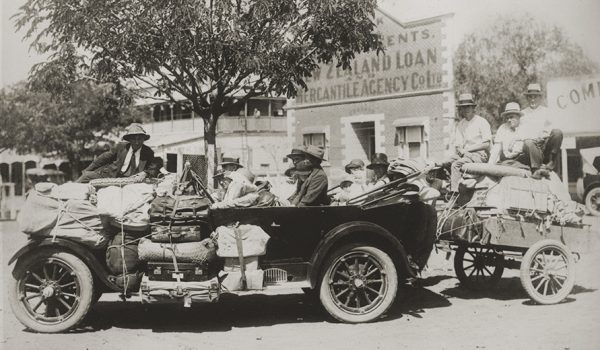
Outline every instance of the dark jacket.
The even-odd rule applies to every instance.
[[[91,176],[94,178],[112,178],[117,177],[122,167],[128,152],[131,146],[129,143],[119,143],[110,150],[99,155],[83,172],[84,174],[87,172],[94,172],[96,176]],[[149,171],[154,157],[154,152],[147,145],[142,145],[140,152],[140,160],[138,166],[138,172]]]
[[[301,185],[293,196],[292,205],[297,206],[313,206],[326,205],[330,204],[330,200],[327,194],[328,188],[328,179],[326,174],[320,166],[312,170],[312,171],[306,180]]]

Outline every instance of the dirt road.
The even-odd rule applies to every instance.
[[[450,260],[445,260],[445,253],[434,254],[424,275],[424,285],[420,288],[408,287],[402,290],[395,304],[385,318],[370,324],[350,325],[333,322],[316,302],[312,302],[300,292],[288,295],[253,295],[241,297],[223,297],[220,303],[212,305],[198,305],[188,309],[172,306],[153,306],[146,308],[137,301],[120,302],[115,294],[104,296],[94,308],[82,329],[69,334],[47,335],[27,332],[14,317],[7,303],[6,291],[2,290],[1,309],[3,319],[0,349],[70,349],[145,349],[318,349],[600,349],[600,247],[596,246],[593,254],[583,256],[577,265],[577,282],[573,292],[565,302],[550,306],[541,306],[532,304],[521,286],[517,270],[508,270],[495,290],[477,293],[462,288],[455,277]],[[6,265],[10,255],[24,243],[25,236],[17,232],[15,222],[0,222],[3,267],[0,271],[3,282],[12,267]],[[594,223],[595,233],[600,228],[597,219]]]

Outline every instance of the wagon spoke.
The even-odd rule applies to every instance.
[[[336,270],[336,273],[340,275],[345,278],[345,279],[349,281],[352,278],[349,275],[342,271]]]
[[[374,283],[382,283],[383,281],[383,279],[375,279],[371,280],[367,279],[366,282],[367,284]]]
[[[27,283],[25,283],[25,287],[26,287],[34,289],[39,290],[40,286],[39,285],[35,285]]]
[[[61,288],[66,288],[72,286],[72,285],[76,285],[76,282],[74,281],[67,283],[63,285],[60,285]]]
[[[67,275],[69,271],[66,268],[65,271],[58,277],[57,281],[58,283],[61,282],[62,279]]]
[[[531,282],[532,282],[544,277],[544,275],[542,274],[538,274],[538,275],[532,278],[531,277]]]
[[[32,299],[36,297],[41,297],[42,295],[42,293],[36,293],[38,294],[29,295],[23,299],[27,301]],[[43,301],[43,298],[42,299]]]
[[[463,270],[467,270],[475,266],[473,265],[475,264],[470,264],[472,265],[469,265],[465,267],[463,267]]]
[[[378,268],[375,266],[373,266],[373,269],[369,271],[365,274],[365,277],[369,277],[370,276],[377,271],[378,271]]]
[[[554,282],[558,285],[559,289],[562,289],[563,285],[563,283],[561,283],[557,278],[556,280],[555,276],[553,276],[551,277]]]
[[[363,295],[368,304],[371,304],[372,302],[372,301],[368,295],[367,291],[364,289],[362,290],[363,294]]]
[[[32,271],[31,270],[31,275],[41,283],[44,283],[44,280],[34,272]]]
[[[43,298],[33,307],[32,311],[33,309],[33,312],[36,312],[39,307],[40,307],[43,302],[44,304],[44,300]]]
[[[381,293],[377,290],[376,290],[369,286],[366,286],[366,289],[371,291],[376,294],[378,295]]]
[[[77,299],[77,295],[69,293],[63,293],[65,292],[61,293],[62,295],[70,297]]]
[[[549,282],[549,280],[546,280],[546,282],[544,286],[543,293],[543,295],[547,295],[547,291]]]
[[[485,266],[483,267],[485,270],[490,276],[494,274]]]
[[[67,309],[67,311],[71,309],[71,306],[61,297],[58,298],[58,299],[60,303],[66,307]]]
[[[477,270],[475,267],[470,273],[468,276],[469,277],[471,277]]]

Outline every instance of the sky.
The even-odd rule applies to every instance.
[[[449,13],[454,13],[454,30],[455,42],[459,42],[465,34],[473,32],[489,23],[500,14],[504,15],[519,14],[527,12],[549,24],[555,24],[563,28],[567,35],[575,42],[579,44],[590,58],[600,63],[600,41],[597,37],[600,33],[600,0],[414,0],[380,0],[381,8],[403,22]],[[0,16],[2,21],[1,31],[0,80],[0,88],[25,79],[32,65],[43,60],[41,56],[29,50],[29,43],[22,41],[23,32],[15,33],[14,23],[10,18],[26,0],[2,0]]]

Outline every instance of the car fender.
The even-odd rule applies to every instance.
[[[339,225],[326,233],[317,246],[310,260],[309,277],[311,286],[316,286],[321,267],[337,243],[353,234],[361,233],[371,235],[378,241],[386,243],[387,250],[398,254],[395,256],[392,254],[391,258],[399,263],[396,265],[400,268],[399,275],[406,275],[415,277],[414,273],[409,267],[406,251],[401,241],[387,230],[380,226],[371,222],[361,221],[354,221]]]
[[[8,262],[9,266],[23,256],[41,248],[48,247],[58,247],[63,249],[72,253],[84,261],[85,264],[91,269],[93,274],[108,288],[111,290],[117,291],[122,290],[108,279],[109,274],[107,270],[94,254],[90,253],[90,249],[80,244],[67,239],[57,238],[46,238],[39,240],[32,240],[26,245],[20,249],[12,256]]]

